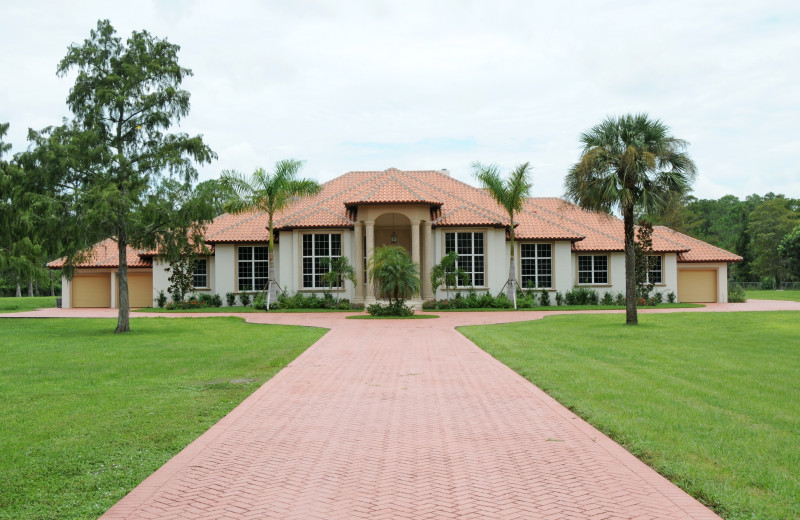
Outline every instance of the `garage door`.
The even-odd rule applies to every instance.
[[[86,307],[92,307],[109,308],[111,303],[110,276],[108,272],[103,274],[76,274],[72,280],[71,290],[72,294],[72,306],[77,308]]]
[[[695,303],[708,303],[717,301],[717,270],[678,270],[678,298],[680,302]]]
[[[128,277],[129,301],[131,307],[152,307],[153,303],[153,296],[152,273],[131,273],[129,270]]]

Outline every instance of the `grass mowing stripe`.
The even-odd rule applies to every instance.
[[[321,328],[246,324],[241,318],[220,317],[196,319],[138,318],[132,322],[133,333],[113,334],[113,320],[83,319],[0,320],[0,463],[0,519],[23,519],[96,518],[130,490],[217,421],[325,333]]]
[[[723,313],[640,315],[639,327],[626,327],[619,315],[554,316],[535,322],[460,328],[461,332],[489,353],[531,381],[692,494],[713,507],[728,520],[794,518],[800,516],[800,444],[797,440],[800,424],[800,312],[760,313]]]

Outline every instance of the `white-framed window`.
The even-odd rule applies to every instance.
[[[199,258],[195,260],[192,281],[193,288],[201,288],[203,289],[208,288],[208,263],[206,258]]]
[[[525,288],[548,289],[552,288],[552,244],[548,243],[522,243],[520,247],[521,288]]]
[[[485,283],[484,232],[447,232],[445,235],[445,254],[454,251],[458,254],[457,268],[459,268],[466,272],[468,276],[468,282],[463,284],[461,280],[457,280],[457,287],[483,287]]]
[[[649,257],[651,265],[647,277],[647,283],[652,284],[658,285],[663,283],[663,265],[662,256],[658,255],[654,255]]]
[[[584,284],[588,285],[595,284],[608,284],[608,255],[578,255],[578,284]]]
[[[326,284],[322,281],[322,276],[330,270],[329,266],[324,268],[321,264],[321,258],[329,258],[334,259],[340,257],[342,253],[342,235],[339,233],[310,233],[302,235],[302,287],[308,289],[314,289],[318,288],[323,289],[327,288]]]
[[[238,270],[237,274],[239,291],[251,291],[262,290],[268,285],[268,246],[248,246],[238,246],[238,260],[237,264]]]

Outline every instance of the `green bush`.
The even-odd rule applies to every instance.
[[[231,307],[235,306],[236,300],[236,294],[231,292],[227,292],[226,294],[226,298],[227,306]]]
[[[760,281],[760,290],[776,290],[776,281],[775,277],[769,276],[763,276]]]
[[[253,303],[253,308],[258,309],[266,310],[266,304],[267,296],[265,293],[261,292],[254,298]]]
[[[165,307],[168,310],[176,310],[197,309],[201,309],[209,307],[198,299],[194,297],[190,297],[185,301],[180,301],[176,302],[174,301],[167,303]]]
[[[673,291],[669,291],[666,296],[668,303],[675,303],[676,299],[676,295]]]
[[[621,292],[617,292],[614,296],[613,304],[617,306],[625,306],[626,304],[626,299],[625,295]]]
[[[558,306],[562,306],[564,303],[564,297],[560,291],[557,291],[555,297],[557,307]]]
[[[584,287],[576,287],[566,293],[565,300],[567,305],[599,305],[599,295],[597,291]]]
[[[544,289],[542,289],[539,296],[539,305],[542,306],[550,306],[550,296],[548,291]]]
[[[495,297],[491,307],[493,308],[510,309],[514,307],[513,303],[508,299],[504,293],[502,293]]]
[[[605,292],[601,301],[602,305],[606,305],[610,306],[614,304],[614,297],[612,293],[610,292]]]
[[[244,306],[249,306],[251,302],[251,298],[250,294],[243,292],[239,294],[239,299],[243,307]]]
[[[163,308],[166,306],[167,302],[167,297],[163,290],[159,290],[157,297],[154,300],[159,308]]]
[[[728,302],[733,303],[743,303],[747,300],[745,291],[740,285],[736,284],[729,284],[728,289]]]
[[[397,300],[385,305],[378,303],[367,306],[367,311],[371,316],[386,317],[411,317],[414,313],[413,309],[407,306],[401,300]]]

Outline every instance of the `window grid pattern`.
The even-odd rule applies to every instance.
[[[662,256],[650,256],[649,258],[651,263],[647,278],[647,283],[654,284],[662,284],[663,277]]]
[[[578,258],[578,284],[608,284],[608,259],[607,255],[580,255]]]
[[[521,285],[523,289],[527,288],[548,289],[552,288],[552,244],[532,244],[522,243],[520,250],[521,272]]]
[[[192,280],[192,284],[193,288],[208,288],[208,282],[207,259],[197,259],[194,264],[194,268]]]
[[[456,266],[466,272],[468,276],[468,282],[464,283],[460,280],[456,281],[457,287],[469,287],[474,286],[481,287],[485,285],[484,232],[451,232],[445,234],[445,255],[451,251],[455,251],[459,256]]]
[[[341,256],[342,244],[342,234],[318,233],[314,234],[306,234],[302,236],[302,250],[303,288],[318,288],[322,289],[327,288],[322,278],[331,268],[321,266],[321,259],[326,258],[334,259]]]
[[[247,291],[262,290],[267,286],[268,280],[268,246],[238,246],[238,291]]]

